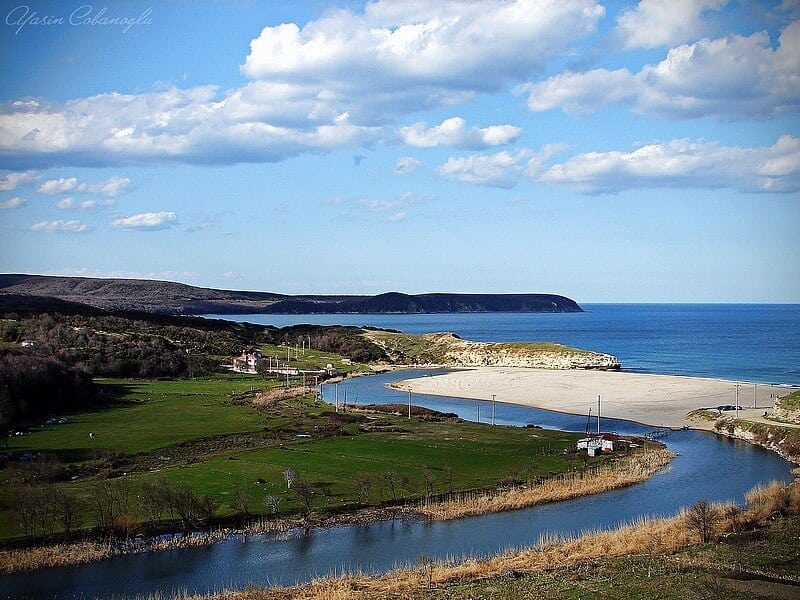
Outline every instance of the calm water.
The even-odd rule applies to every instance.
[[[671,432],[664,441],[679,455],[666,470],[642,484],[627,489],[531,509],[476,517],[447,523],[387,522],[361,526],[344,526],[278,540],[263,537],[231,539],[211,547],[118,557],[89,566],[49,569],[30,576],[0,577],[0,590],[7,598],[87,598],[175,592],[203,593],[255,583],[259,585],[289,584],[340,571],[382,572],[398,565],[416,563],[420,554],[438,557],[488,556],[505,549],[533,544],[543,535],[568,535],[599,528],[611,528],[644,515],[670,515],[700,499],[742,502],[747,489],[770,480],[790,481],[792,465],[771,452],[701,432]],[[728,305],[589,305],[583,314],[332,315],[252,316],[235,319],[280,325],[310,322],[381,326],[415,333],[448,330],[473,340],[549,340],[617,355],[628,369],[767,382],[800,383],[800,306]],[[349,402],[405,402],[407,395],[384,388],[386,383],[431,371],[394,373],[349,380],[339,385],[340,400],[346,388]],[[561,430],[583,430],[586,418],[497,403],[496,422],[520,427],[529,423]],[[416,395],[413,403],[475,419],[475,401]],[[639,435],[650,430],[638,424],[604,419],[603,429]],[[322,386],[327,400],[332,399],[332,386]]]
[[[375,523],[365,526],[343,526],[277,540],[265,537],[237,538],[209,547],[118,557],[89,566],[49,569],[35,575],[0,578],[5,594],[18,598],[56,598],[126,596],[158,592],[206,593],[224,588],[240,588],[252,582],[261,585],[290,584],[317,576],[344,571],[382,572],[403,564],[415,564],[420,554],[441,558],[491,555],[506,549],[534,544],[544,535],[568,535],[601,528],[612,528],[641,516],[671,515],[699,499],[742,502],[747,489],[770,480],[791,481],[791,464],[772,453],[745,444],[694,431],[671,432],[664,440],[679,455],[666,470],[642,484],[615,492],[518,511],[476,517],[445,523],[405,521]],[[428,371],[406,371],[353,379],[340,384],[340,399],[347,388],[349,401],[386,403],[406,401],[406,394],[387,389],[384,384],[404,378],[435,373]],[[497,403],[496,422],[520,426],[530,423],[561,430],[583,430],[586,418]],[[414,395],[414,403],[475,420],[475,401]],[[643,434],[651,429],[634,423],[607,419],[602,428],[626,434]],[[332,400],[333,386],[322,386],[327,400]]]
[[[478,341],[552,341],[580,348],[613,354],[618,357],[625,369],[655,373],[689,375],[778,384],[800,384],[800,305],[615,304],[584,304],[585,313],[480,313],[401,315],[253,315],[223,316],[227,319],[282,326],[305,323],[324,324],[363,325],[395,329],[408,333],[451,331],[466,339]]]

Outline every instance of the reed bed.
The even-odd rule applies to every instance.
[[[87,541],[58,544],[21,549],[0,551],[0,574],[10,574],[31,571],[45,567],[64,566],[83,564],[125,554],[130,554],[193,547],[207,546],[225,539],[231,534],[230,530],[220,529],[207,532],[196,532],[189,535],[177,535],[146,540],[136,539],[126,542],[122,542],[111,539],[106,541]]]
[[[510,574],[533,573],[597,559],[600,555],[610,557],[644,553],[657,554],[673,553],[696,540],[687,529],[684,514],[669,519],[659,520],[642,519],[628,526],[612,531],[592,533],[577,538],[564,540],[544,540],[536,547],[507,553],[488,559],[469,559],[459,563],[430,561],[423,561],[419,567],[399,569],[382,576],[346,575],[317,580],[306,585],[289,588],[258,589],[252,588],[236,592],[227,592],[212,597],[218,600],[284,600],[293,599],[316,600],[334,600],[397,597],[402,598],[421,593],[432,586],[439,587],[450,583],[480,580]]]
[[[675,455],[663,448],[645,453],[636,453],[622,458],[613,463],[590,470],[559,475],[546,480],[540,484],[514,487],[498,491],[484,492],[456,495],[442,502],[430,502],[424,501],[417,507],[417,513],[426,518],[437,520],[449,520],[481,514],[526,508],[550,502],[560,501],[621,488],[644,481],[668,464]]]

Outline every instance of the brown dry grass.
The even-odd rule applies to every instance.
[[[25,549],[0,551],[0,573],[6,574],[27,571],[45,567],[61,566],[71,564],[83,564],[109,557],[115,554],[113,547],[107,543],[86,542],[61,544]]]
[[[423,565],[417,568],[400,569],[382,576],[350,575],[318,580],[306,585],[290,588],[276,588],[268,590],[248,589],[238,592],[229,592],[213,597],[219,600],[283,600],[287,599],[322,600],[357,599],[395,597],[404,598],[423,591],[430,585],[441,586],[448,583],[481,580],[509,573],[532,573],[576,564],[597,558],[599,548],[608,557],[645,553],[670,554],[696,541],[685,525],[685,517],[681,515],[667,520],[641,520],[635,524],[613,531],[596,533],[564,541],[546,542],[535,548],[511,552],[488,559],[470,559],[457,564],[437,563]]]
[[[428,518],[438,520],[448,520],[480,514],[525,508],[550,502],[560,501],[621,488],[644,481],[670,462],[675,454],[663,449],[653,451],[636,453],[594,470],[578,473],[563,474],[549,479],[538,485],[517,487],[506,490],[463,495],[444,502],[424,503],[418,508],[418,513]]]

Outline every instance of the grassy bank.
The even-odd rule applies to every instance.
[[[459,563],[440,562],[422,557],[418,566],[397,570],[378,577],[351,575],[323,579],[295,588],[251,589],[212,596],[217,600],[356,599],[390,598],[565,598],[652,598],[676,600],[688,597],[709,598],[794,598],[800,588],[800,564],[797,560],[797,539],[800,533],[800,487],[775,484],[748,493],[746,508],[704,505],[710,534],[702,541],[697,519],[699,503],[677,517],[661,520],[643,520],[617,530],[597,533],[563,541],[544,541],[538,547],[514,551],[484,560],[469,560]]]
[[[497,492],[466,494],[447,501],[434,503],[425,502],[419,509],[419,513],[428,518],[439,520],[447,520],[480,514],[525,508],[551,502],[560,501],[622,488],[644,481],[668,464],[675,455],[663,448],[626,456],[579,473],[565,473],[533,485],[517,486]]]
[[[19,436],[4,438],[3,461],[0,471],[0,539],[5,545],[76,537],[98,528],[123,538],[153,531],[239,526],[249,520],[285,518],[300,514],[317,518],[365,507],[396,505],[438,494],[494,488],[499,485],[545,478],[567,471],[593,469],[602,459],[585,460],[563,452],[574,447],[576,434],[535,429],[481,425],[441,415],[424,415],[411,419],[392,413],[368,411],[337,413],[311,395],[254,401],[278,383],[239,375],[197,380],[161,381],[105,381],[100,385],[119,391],[119,402],[108,408],[67,416],[67,422],[40,425]]]

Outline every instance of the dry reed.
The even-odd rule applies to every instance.
[[[595,469],[583,472],[558,475],[536,485],[524,486],[489,492],[481,492],[456,496],[443,502],[423,502],[417,510],[418,514],[430,519],[439,520],[447,520],[487,513],[519,509],[617,489],[644,481],[666,465],[675,455],[663,449],[642,453],[636,453]]]

